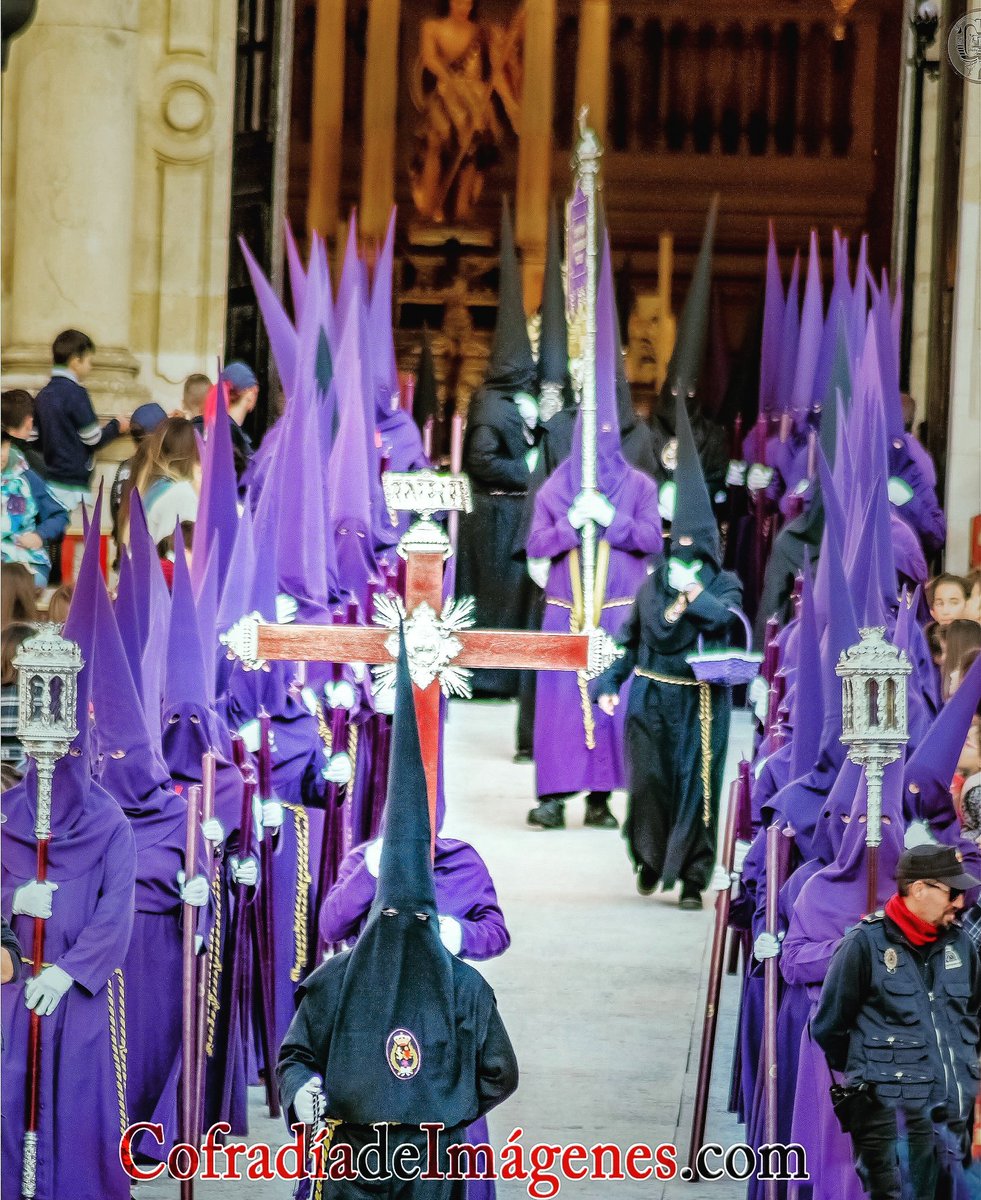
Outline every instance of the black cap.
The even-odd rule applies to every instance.
[[[934,880],[961,892],[981,885],[981,880],[966,872],[963,866],[963,855],[956,848],[948,846],[922,844],[903,851],[897,866],[897,880],[904,883],[910,883],[920,880]]]

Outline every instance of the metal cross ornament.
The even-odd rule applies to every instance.
[[[421,514],[399,543],[398,552],[407,562],[405,604],[376,598],[375,626],[266,625],[253,616],[243,618],[220,639],[247,669],[260,669],[269,660],[359,662],[383,667],[382,679],[392,678],[398,650],[398,624],[404,620],[407,658],[412,679],[432,824],[434,830],[440,740],[440,694],[469,695],[469,668],[580,671],[589,679],[603,672],[622,652],[601,628],[570,634],[472,629],[473,600],[443,600],[444,561],[452,553],[448,536],[432,517],[438,512],[470,511],[470,484],[465,475],[440,476],[427,471],[383,476],[387,507]]]

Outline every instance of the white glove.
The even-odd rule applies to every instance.
[[[343,709],[349,711],[354,708],[356,700],[355,690],[351,683],[343,679],[336,681],[328,681],[324,686],[324,694],[327,705],[331,709]]]
[[[462,926],[456,918],[448,915],[438,915],[440,938],[445,948],[454,956],[460,953],[462,946]]]
[[[258,881],[258,865],[256,859],[250,856],[243,858],[232,856],[230,860],[230,865],[233,883],[250,887],[255,887]]]
[[[380,864],[383,842],[383,838],[378,838],[367,845],[364,851],[364,860],[367,871],[375,878],[379,878]]]
[[[529,429],[533,429],[538,425],[539,407],[535,399],[527,393],[519,392],[514,395],[514,402],[520,413],[523,421]]]
[[[680,593],[685,591],[698,582],[698,577],[702,564],[701,560],[695,559],[690,564],[676,558],[670,558],[668,565],[668,586]]]
[[[71,987],[75,980],[56,964],[45,968],[36,976],[30,978],[25,985],[24,992],[26,1007],[41,1016],[49,1015],[55,1011],[61,999]]]
[[[533,473],[537,465],[540,455],[540,449],[537,447],[533,447],[526,452],[524,458],[529,474]]]
[[[262,807],[262,824],[263,828],[273,830],[279,829],[282,825],[284,820],[284,809],[282,803],[277,800],[268,800],[263,802]]]
[[[184,870],[179,870],[176,877],[180,892],[181,902],[196,907],[202,907],[207,904],[210,893],[210,885],[205,875],[198,875],[187,881]]]
[[[709,884],[710,890],[717,891],[725,891],[730,889],[732,885],[732,878],[729,872],[720,864],[716,864]]]
[[[753,464],[749,469],[747,475],[746,484],[749,490],[754,493],[767,488],[772,480],[773,474],[773,469],[760,464]]]
[[[901,507],[910,501],[914,495],[914,491],[905,480],[895,476],[889,478],[887,486],[887,492],[889,501],[897,507]]]
[[[769,686],[767,681],[759,674],[749,685],[748,696],[757,720],[761,723],[765,722],[768,710],[769,696]]]
[[[215,845],[222,843],[225,838],[225,830],[220,820],[216,817],[212,817],[202,823],[201,827],[201,831],[204,838]]]
[[[372,687],[372,694],[376,713],[380,715],[389,716],[393,715],[395,707],[395,686],[379,684]]]
[[[276,621],[279,624],[288,624],[294,622],[298,611],[298,603],[294,598],[284,593],[280,593],[275,597]]]
[[[744,486],[746,482],[747,466],[747,462],[740,460],[731,460],[729,464],[725,481],[727,486],[732,487],[737,487]]]
[[[327,782],[341,786],[345,786],[350,782],[353,772],[349,756],[342,751],[329,757],[327,767],[322,770],[322,776]]]
[[[907,827],[904,837],[904,848],[909,849],[919,845],[937,844],[935,839],[927,823],[921,820],[915,820]]]
[[[760,933],[755,940],[753,950],[754,957],[761,962],[778,956],[781,952],[781,943],[785,935],[782,931],[777,937],[767,932]]]
[[[322,1105],[324,1097],[321,1078],[315,1075],[310,1078],[297,1093],[292,1103],[298,1120],[307,1125],[312,1124],[315,1119],[315,1096]]]
[[[301,690],[300,695],[301,701],[310,714],[315,716],[318,710],[319,704],[315,691],[310,686],[304,686]]]
[[[237,731],[238,735],[242,738],[246,748],[249,752],[254,754],[258,752],[261,744],[261,726],[258,719],[253,719],[244,723]]]
[[[733,872],[741,875],[747,855],[751,846],[750,842],[743,839],[737,839],[735,843],[734,851]]]
[[[529,557],[526,561],[528,575],[537,586],[542,589],[546,588],[551,566],[551,560],[547,558],[533,558]]]
[[[663,521],[670,523],[673,519],[676,502],[677,485],[672,481],[668,481],[660,486],[658,496],[658,510]]]
[[[616,509],[607,497],[598,492],[588,493],[579,493],[574,502],[574,507],[584,514],[585,519],[590,519],[604,527],[608,527],[615,517]]]
[[[14,890],[12,901],[12,913],[46,919],[51,916],[53,892],[59,888],[57,884],[33,880]]]

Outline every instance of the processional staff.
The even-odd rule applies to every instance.
[[[18,672],[18,717],[17,734],[26,754],[35,760],[37,784],[35,834],[37,841],[36,879],[41,884],[46,880],[51,823],[52,785],[55,765],[68,751],[79,730],[75,726],[78,675],[84,664],[79,646],[61,636],[58,624],[43,624],[37,633],[22,644],[12,663]],[[25,1121],[21,1191],[25,1200],[33,1200],[36,1194],[37,1153],[39,1122],[42,1024],[40,1014],[35,1010],[30,1015],[27,1059]],[[38,976],[44,967],[45,918],[35,917],[32,950],[32,976]]]
[[[584,106],[579,113],[579,138],[573,158],[574,184],[567,211],[567,306],[571,344],[573,348],[573,379],[580,396],[582,431],[582,492],[591,498],[597,492],[596,401],[597,187],[602,148],[595,133],[587,124],[588,107]],[[596,523],[590,517],[582,526],[582,583],[585,631],[596,628],[597,618],[595,603]]]

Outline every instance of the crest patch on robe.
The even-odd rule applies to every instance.
[[[415,1038],[407,1029],[396,1029],[387,1038],[386,1055],[389,1066],[396,1078],[402,1080],[410,1079],[416,1075],[421,1063],[421,1055]]]

